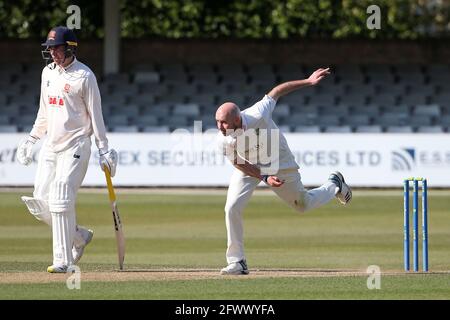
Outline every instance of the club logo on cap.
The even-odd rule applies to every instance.
[[[55,40],[56,36],[56,31],[52,30],[51,30],[48,35],[47,39],[50,40]]]

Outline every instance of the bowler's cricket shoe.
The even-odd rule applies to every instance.
[[[84,240],[84,244],[78,246],[74,245],[72,249],[73,261],[74,264],[77,264],[81,258],[84,252],[85,247],[90,243],[93,237],[93,230],[87,229],[85,229],[81,227],[79,227],[79,231],[80,231]]]
[[[221,274],[224,275],[244,275],[249,274],[248,268],[245,260],[242,260],[237,262],[231,263],[226,267],[222,269],[221,270]]]
[[[57,266],[52,265],[48,267],[47,270],[48,273],[66,273],[68,268],[68,267],[64,265],[58,266]]]
[[[334,172],[330,175],[329,180],[335,184],[338,188],[338,192],[336,194],[336,198],[344,205],[351,201],[352,197],[352,192],[350,187],[346,184],[343,176],[340,172],[336,171],[337,172]]]

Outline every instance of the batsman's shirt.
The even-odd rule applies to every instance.
[[[235,134],[228,136],[224,136],[219,132],[218,142],[220,150],[231,159],[236,151],[240,157],[242,157],[260,168],[262,174],[274,174],[280,170],[289,169],[300,169],[291,151],[284,136],[272,119],[272,113],[276,105],[277,101],[266,94],[263,99],[245,110],[241,111],[243,133],[236,130]],[[243,137],[244,135],[246,139],[239,139]]]
[[[39,138],[43,137],[47,133],[46,147],[55,152],[59,152],[67,149],[76,144],[80,139],[90,136],[94,134],[97,147],[102,151],[107,151],[108,147],[108,142],[101,107],[101,98],[96,78],[91,69],[74,58],[73,62],[65,68],[57,66],[52,69],[47,66],[43,70],[41,80],[41,86],[40,105],[36,120],[32,129],[29,135]]]

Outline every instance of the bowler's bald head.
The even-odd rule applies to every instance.
[[[238,106],[231,102],[226,102],[219,107],[216,112],[216,120],[218,128],[225,135],[227,130],[234,130],[238,128],[241,122],[240,114],[240,110]]]
[[[226,118],[231,117],[236,118],[234,117],[239,117],[240,113],[240,111],[239,107],[235,104],[231,102],[227,102],[219,106],[219,107],[216,112],[216,120],[218,115],[220,115],[221,118]]]

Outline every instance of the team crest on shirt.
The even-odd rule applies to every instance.
[[[48,101],[49,105],[58,106],[64,106],[64,99],[62,97],[58,96],[49,96],[48,99],[49,97]]]
[[[70,85],[66,83],[63,90],[65,91],[63,92],[69,93]]]

